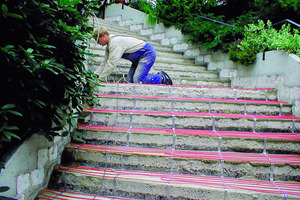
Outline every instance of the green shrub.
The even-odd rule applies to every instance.
[[[133,3],[129,4],[130,6],[130,7],[134,8],[147,14],[147,22],[152,25],[154,25],[157,21],[156,12],[156,8],[155,10],[154,4],[153,4],[146,0],[140,0],[139,1],[131,2]]]
[[[256,54],[260,52],[275,50],[283,50],[289,53],[294,53],[300,56],[300,38],[299,31],[296,29],[291,30],[290,25],[283,25],[280,30],[275,30],[277,29],[270,27],[273,25],[269,20],[267,23],[268,28],[264,29],[265,24],[261,19],[258,24],[259,25],[251,24],[244,28],[246,30],[244,38],[236,45],[230,49],[229,54],[229,58],[234,61],[244,65],[248,65],[254,63],[256,59]]]
[[[89,1],[53,0],[28,1],[18,0],[2,0],[0,6],[0,25],[1,29],[0,48],[0,65],[2,69],[0,75],[0,91],[2,95],[0,103],[0,151],[2,155],[12,146],[24,140],[34,133],[42,134],[50,140],[62,130],[66,121],[76,125],[76,118],[74,114],[82,109],[82,104],[93,104],[97,103],[93,95],[94,88],[99,85],[97,80],[96,75],[86,69],[84,63],[87,45],[87,40],[91,38],[92,27],[88,26],[86,15],[90,5]],[[62,135],[68,135],[68,129]]]
[[[152,12],[150,10],[154,9],[154,5],[150,2],[146,0],[138,0],[140,1],[135,1],[129,4],[130,7],[134,8],[143,12],[147,14],[149,14],[149,12]]]
[[[203,12],[202,11],[207,9],[218,4],[214,1],[210,0],[209,1],[205,0],[157,0],[156,8],[157,12],[156,13],[158,18],[160,22],[163,22],[165,26],[168,26],[180,24],[184,25],[186,22],[193,21],[197,21],[196,19],[194,20],[195,14],[203,14]]]
[[[257,39],[257,42],[248,42],[257,45],[245,44],[244,37],[250,37],[243,27],[249,24],[253,24],[257,23],[259,19],[266,21],[268,20],[277,22],[287,18],[294,20],[298,19],[300,13],[299,6],[299,0],[284,1],[282,0],[249,0],[245,1],[235,0],[226,0],[222,1],[208,0],[157,0],[156,13],[158,21],[163,22],[165,26],[169,26],[173,25],[184,34],[187,36],[187,41],[195,45],[199,45],[210,52],[217,51],[230,52],[230,58],[234,61],[249,65],[255,60],[256,56],[254,54],[270,49],[281,49],[290,52],[299,52],[297,37],[297,31],[289,34],[290,27],[283,28],[282,31],[289,36],[284,37],[284,33],[279,33],[281,38],[275,38],[271,35],[267,37],[267,34],[274,34],[276,30],[271,29],[265,33],[262,31],[263,36],[255,36],[252,33],[253,40]],[[267,40],[265,43],[264,38],[273,38],[273,41]],[[241,44],[233,46],[237,41],[242,41]],[[203,17],[209,18],[210,20],[204,19]],[[224,26],[226,24],[231,26]]]
[[[187,41],[195,45],[200,45],[208,51],[216,51],[221,50],[225,52],[228,52],[231,43],[243,36],[243,26],[253,21],[253,11],[240,16],[231,14],[231,16],[221,15],[220,14],[225,5],[223,6],[219,5],[217,1],[211,0],[210,1],[204,0],[201,1],[197,0],[157,0],[157,13],[158,21],[163,22],[167,26],[173,25],[184,34],[187,36]],[[209,18],[213,20],[223,22],[226,18],[226,23],[232,24],[232,26],[240,27],[242,28],[235,28],[219,24],[215,22],[207,20],[201,17]],[[228,14],[223,12],[222,12],[224,14]]]

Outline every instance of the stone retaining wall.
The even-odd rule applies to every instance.
[[[31,200],[35,198],[39,191],[43,188],[47,187],[48,182],[54,166],[60,163],[61,159],[61,154],[64,149],[65,144],[69,143],[70,139],[69,137],[64,137],[56,136],[52,142],[47,141],[47,139],[43,136],[35,134],[27,140],[11,154],[7,161],[5,165],[5,169],[2,170],[0,174],[0,186],[6,186],[10,187],[10,190],[4,193],[0,193],[0,197],[1,196],[9,197],[22,200]]]

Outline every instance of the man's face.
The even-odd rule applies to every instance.
[[[97,43],[103,46],[107,45],[109,41],[109,38],[107,34],[101,34],[99,38],[98,39]],[[97,39],[95,36],[95,41]]]

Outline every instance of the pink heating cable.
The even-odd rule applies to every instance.
[[[217,137],[220,135],[221,137],[252,138],[260,138],[284,140],[300,140],[300,135],[295,133],[265,133],[255,132],[257,133],[249,132],[227,131],[214,131],[206,130],[184,129],[176,129],[176,135],[183,135],[200,136],[204,136]],[[109,126],[89,125],[79,124],[78,127],[80,129],[87,130],[104,131],[121,132],[125,133],[128,131],[128,127],[118,127],[114,126],[114,127]],[[134,133],[148,133],[155,134],[172,135],[174,130],[170,129],[165,129],[145,128],[131,128],[131,132]]]
[[[198,116],[206,117],[227,118],[251,119],[265,119],[284,120],[295,120],[300,121],[300,117],[296,117],[291,115],[276,116],[268,115],[253,115],[233,114],[228,114],[212,113],[208,113],[188,112],[173,112],[153,111],[148,111],[128,110],[110,110],[100,109],[90,108],[86,108],[86,110],[95,112],[104,113],[117,113],[115,112],[126,114],[131,114],[129,113],[138,114],[154,115],[171,116],[173,115],[178,116],[183,116],[200,117]]]
[[[215,177],[195,175],[177,174],[173,174],[170,181],[169,178],[169,174],[165,173],[154,172],[138,171],[123,170],[111,169],[97,168],[78,166],[59,166],[59,170],[67,173],[71,173],[80,175],[84,175],[94,177],[103,177],[113,179],[118,175],[117,180],[132,180],[149,183],[149,182],[165,184],[168,179],[171,184],[175,186],[186,185],[196,186],[203,187],[220,188],[224,188],[223,181],[224,180],[226,183],[227,189],[246,190],[250,191],[277,194],[282,194],[282,192],[288,195],[300,196],[300,183],[292,182],[282,182],[276,181],[277,188],[274,186],[273,182],[269,181],[256,180],[244,179],[240,179],[224,177],[223,179],[220,177]],[[281,188],[278,191],[277,187]]]
[[[152,100],[160,99],[164,100],[167,99],[171,99],[183,101],[203,101],[222,102],[228,102],[243,103],[268,104],[288,104],[288,102],[284,101],[273,101],[267,100],[269,101],[263,100],[256,100],[238,99],[225,99],[207,98],[195,98],[177,97],[165,97],[147,96],[141,96],[135,95],[137,96],[129,95],[121,95],[103,94],[98,94],[99,97],[112,97],[117,98],[115,97],[122,98],[127,98],[131,99],[135,98],[142,99],[154,99]]]
[[[102,152],[102,153],[107,152],[119,154],[122,153],[129,155],[155,156],[162,157],[171,157],[171,154],[175,158],[185,158],[203,160],[221,160],[221,157],[225,161],[247,162],[264,163],[285,164],[296,165],[300,165],[300,155],[284,155],[268,154],[268,158],[263,154],[247,153],[225,152],[203,151],[198,151],[176,150],[172,151],[171,149],[163,149],[143,148],[135,147],[113,146],[98,145],[86,144],[79,144],[71,143],[68,148],[75,148],[78,150],[82,150]]]
[[[52,200],[56,199],[54,200],[105,200],[103,199],[110,200],[132,200],[127,198],[111,197],[107,196],[93,195],[81,193],[71,192],[67,191],[51,190],[45,190],[41,192],[41,195],[39,195],[38,199]]]
[[[221,87],[205,86],[192,86],[176,85],[171,85],[155,84],[148,84],[146,85],[151,85],[161,87],[171,87],[188,88],[211,88],[228,89],[245,90],[274,90],[274,88],[239,88],[225,87]],[[140,85],[142,84],[136,83],[118,83],[120,85]],[[116,83],[104,83],[107,84],[111,84],[115,85]]]

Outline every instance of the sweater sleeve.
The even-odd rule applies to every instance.
[[[125,51],[124,48],[118,45],[112,45],[108,47],[106,48],[108,48],[106,52],[106,60],[105,60],[103,68],[97,70],[94,72],[100,76],[98,77],[102,80],[105,80],[107,76],[109,76],[114,70],[117,64]]]

